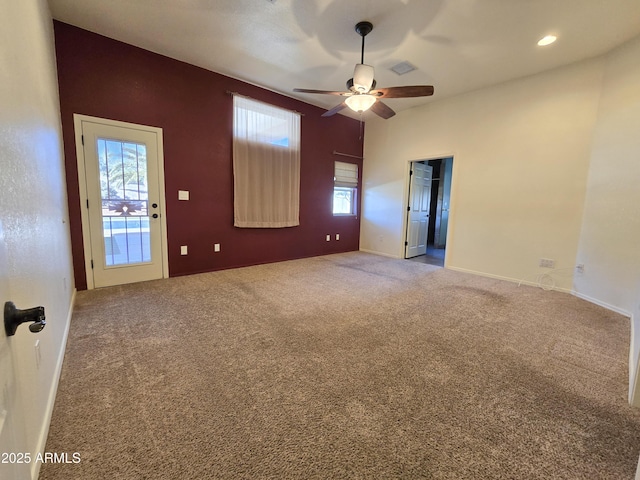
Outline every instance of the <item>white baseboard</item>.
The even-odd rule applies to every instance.
[[[45,412],[45,418],[41,427],[37,447],[39,453],[44,454],[45,449],[55,401],[62,368],[73,311],[77,290],[74,288],[68,311],[68,315],[66,320],[66,324],[54,372],[54,377],[51,385],[46,403]],[[41,462],[31,462],[31,480],[38,480]]]
[[[376,251],[360,248],[359,251],[366,253],[382,256],[390,258],[399,259],[401,258],[399,256],[386,253],[382,252]]]
[[[525,285],[537,287],[541,287],[541,285],[537,282],[497,275],[453,266],[450,265],[445,268],[452,270],[495,279],[500,280],[507,281],[512,283],[516,283],[520,285]],[[571,290],[554,286],[550,290],[563,292],[567,293],[571,293]]]
[[[631,317],[631,313],[625,310],[594,298],[587,295],[582,294],[571,289],[571,294],[577,297],[602,307],[606,309],[622,315],[629,318]]]
[[[640,341],[637,337],[640,333],[638,330],[640,326],[635,323],[640,321],[640,319],[636,318],[635,314],[632,314],[630,320],[630,335],[631,339],[630,343],[629,360],[629,404],[635,407],[640,407],[640,358],[634,358],[636,350],[636,342]]]

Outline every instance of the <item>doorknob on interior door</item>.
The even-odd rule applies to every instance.
[[[44,307],[40,306],[24,310],[20,310],[16,308],[13,302],[7,301],[4,306],[4,317],[5,329],[7,336],[13,336],[21,323],[30,322],[35,322],[29,326],[29,330],[33,333],[38,333],[46,326],[45,315],[45,311]]]

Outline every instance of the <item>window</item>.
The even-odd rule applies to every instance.
[[[333,215],[356,215],[358,173],[358,166],[355,164],[336,161],[335,164],[333,201]]]
[[[233,166],[234,180],[234,223],[235,227],[256,228],[267,228],[290,227],[299,225],[300,128],[300,117],[297,113],[234,94]]]

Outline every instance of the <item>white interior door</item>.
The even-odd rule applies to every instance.
[[[440,178],[440,182],[443,191],[442,196],[442,207],[440,213],[440,226],[435,243],[436,248],[443,248],[446,246],[446,242],[449,218],[450,196],[452,173],[452,158],[446,158],[441,162]]]
[[[87,260],[88,281],[89,287],[101,287],[163,278],[166,274],[166,228],[164,220],[164,184],[162,170],[162,157],[161,130],[154,128],[85,117],[76,119],[76,128],[80,130],[87,203],[82,230],[88,230],[88,239],[85,232],[85,256]]]
[[[3,323],[0,344],[0,469],[0,479],[19,480],[30,478],[29,466],[33,459],[24,455],[32,455],[31,452],[25,452],[23,446],[23,440],[24,425],[19,392],[14,365],[14,353],[12,347],[13,337],[6,336]],[[0,222],[0,298],[2,302],[0,306],[4,309],[4,302],[10,301],[8,281],[5,275],[8,270],[6,248],[2,233],[2,225]]]
[[[409,200],[407,224],[407,238],[405,244],[405,258],[411,258],[426,253],[428,228],[430,208],[432,175],[433,169],[432,167],[421,162],[412,162],[411,170],[409,194]]]

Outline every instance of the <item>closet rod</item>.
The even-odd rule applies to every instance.
[[[337,155],[349,157],[358,159],[362,159],[365,157],[353,155],[339,152],[334,150],[332,154]]]
[[[268,105],[273,105],[266,102],[262,101],[246,95],[241,94],[237,92],[226,90],[227,94],[232,96],[236,95],[260,102],[262,103],[266,103]],[[282,108],[282,109],[290,111],[297,114],[301,116],[305,116],[306,114],[295,110],[291,110],[281,107],[276,107],[278,108]]]

